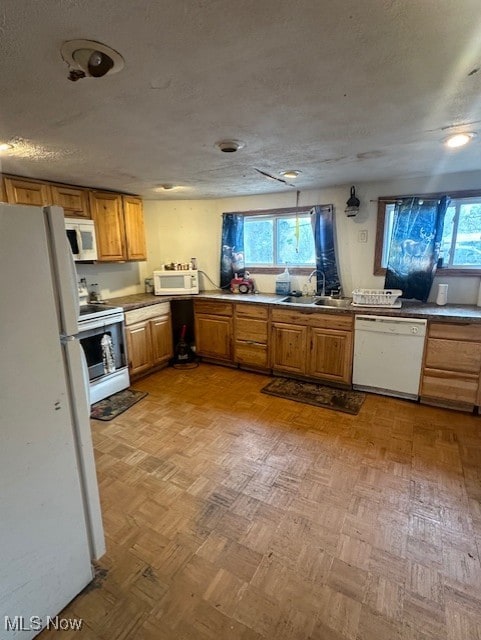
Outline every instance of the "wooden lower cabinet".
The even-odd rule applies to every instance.
[[[351,383],[352,359],[352,332],[326,329],[310,328],[311,341],[310,348],[310,357],[307,371],[310,376],[347,384]]]
[[[344,386],[352,384],[352,355],[353,349],[352,316],[293,311],[275,308],[272,312],[271,343],[271,364],[274,372],[285,372],[328,382],[338,383]]]
[[[307,337],[308,327],[289,324],[273,323],[271,331],[271,361],[273,370],[303,375],[307,373],[306,365],[307,357]]]
[[[240,367],[258,370],[269,370],[269,347],[268,343],[269,329],[269,308],[264,305],[255,304],[237,303],[234,308],[234,360]]]
[[[151,334],[152,360],[154,366],[158,365],[170,360],[173,356],[173,342],[171,316],[168,314],[153,319],[149,321]]]
[[[232,318],[204,315],[195,316],[195,329],[197,353],[202,356],[209,358],[232,361],[232,350],[231,346],[232,338]]]
[[[125,326],[130,377],[134,378],[144,375],[162,366],[166,366],[173,356],[173,345],[171,315],[168,302],[131,311],[125,314],[126,322]]]
[[[139,376],[152,368],[153,364],[152,356],[150,324],[149,321],[146,321],[126,327],[127,350],[128,354],[129,372],[131,377]]]
[[[421,386],[421,400],[428,403],[446,405],[469,410],[481,404],[480,382],[481,366],[481,325],[470,323],[459,324],[449,323],[431,322],[428,327],[428,333],[425,352]]]

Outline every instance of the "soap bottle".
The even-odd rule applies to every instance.
[[[275,290],[276,294],[281,295],[287,295],[290,293],[291,285],[291,278],[287,266],[286,267],[284,272],[276,276],[276,286]]]

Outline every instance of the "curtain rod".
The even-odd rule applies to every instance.
[[[425,196],[421,194],[407,194],[409,195],[395,196],[382,196],[376,199],[371,199],[370,202],[375,203],[382,201],[394,201],[411,198],[416,198],[429,201],[438,201],[444,196],[433,196],[431,195]],[[449,195],[450,194],[444,194]]]

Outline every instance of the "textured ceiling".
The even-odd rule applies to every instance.
[[[147,198],[199,198],[275,192],[292,189],[256,173],[255,167],[276,176],[288,168],[302,171],[295,183],[300,190],[345,183],[480,169],[481,134],[469,147],[449,152],[440,144],[449,132],[464,129],[481,132],[481,39],[481,14],[479,0],[274,0],[54,0],[3,0],[0,10],[0,141],[16,140],[16,149],[1,156],[2,171],[137,193]],[[124,70],[108,77],[70,82],[59,50],[64,41],[79,38],[98,40],[118,50],[126,60]],[[224,138],[242,139],[246,147],[234,154],[222,154],[213,144]],[[181,184],[184,189],[157,194],[153,189],[163,183]]]

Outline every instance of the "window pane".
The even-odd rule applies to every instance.
[[[462,204],[460,207],[459,220],[456,239],[456,245],[454,254],[453,265],[459,266],[463,265],[468,266],[476,266],[481,265],[481,204]]]
[[[246,217],[244,223],[245,265],[265,264],[273,264],[273,220],[264,218]]]
[[[311,225],[310,216],[299,216],[299,242],[297,242],[296,233],[296,217],[282,218],[277,218],[277,264],[281,265],[286,263],[289,265],[315,265],[315,257],[314,240]]]
[[[452,244],[452,239],[454,227],[454,221],[456,209],[455,205],[449,205],[446,212],[439,256],[443,261],[443,266],[447,267],[450,262],[450,255]]]

